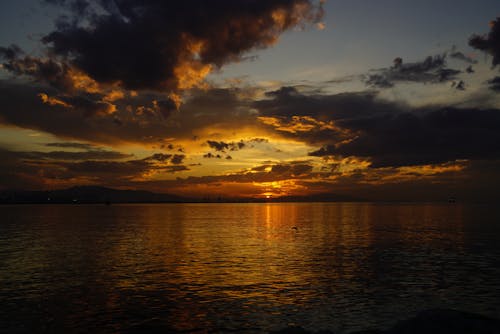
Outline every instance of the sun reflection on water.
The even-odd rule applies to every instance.
[[[115,205],[111,206],[35,206],[21,216],[16,208],[3,211],[5,219],[0,236],[4,267],[10,273],[8,277],[0,275],[0,292],[9,305],[6,316],[13,318],[21,316],[41,329],[46,316],[62,331],[70,331],[75,326],[104,326],[101,331],[118,332],[137,327],[148,329],[161,328],[167,331],[193,331],[244,330],[260,332],[295,324],[314,330],[329,328],[333,330],[346,326],[353,330],[385,326],[423,308],[467,305],[468,309],[486,314],[491,307],[500,306],[492,297],[500,293],[494,277],[500,276],[500,269],[494,265],[500,255],[494,233],[483,233],[481,228],[495,225],[481,225],[462,206],[416,205],[384,205],[337,203],[262,203],[254,204]],[[481,238],[481,254],[474,251],[474,238]]]

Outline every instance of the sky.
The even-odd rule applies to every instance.
[[[445,200],[452,196],[462,200],[480,201],[495,198],[500,182],[500,4],[493,0],[464,1],[354,0],[219,0],[215,1],[105,0],[22,0],[0,2],[0,189],[52,190],[82,185],[98,185],[121,189],[138,189],[196,198],[259,199],[287,197],[417,201]]]

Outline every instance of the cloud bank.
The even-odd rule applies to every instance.
[[[17,75],[23,74],[47,82],[60,89],[67,91],[77,88],[83,79],[93,84],[118,85],[126,89],[140,90],[147,89],[174,92],[199,86],[208,73],[228,63],[241,61],[249,51],[266,48],[274,44],[282,33],[293,28],[319,22],[323,14],[321,3],[316,4],[308,0],[250,0],[240,1],[222,0],[214,2],[201,0],[173,1],[151,0],[118,0],[114,1],[100,0],[52,0],[46,2],[67,8],[68,13],[57,21],[56,29],[41,39],[48,49],[47,57],[41,58],[25,55],[16,45],[0,48],[0,56],[5,59],[4,68]]]

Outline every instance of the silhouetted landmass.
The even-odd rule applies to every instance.
[[[178,202],[186,201],[177,195],[155,193],[146,191],[128,190],[121,190],[97,186],[78,186],[66,189],[47,191],[20,191],[8,190],[0,192],[0,203],[4,204],[13,203],[11,204],[66,203],[144,203],[155,203]]]
[[[96,203],[183,203],[202,202],[213,203],[266,202],[353,202],[364,201],[361,199],[343,195],[331,194],[321,194],[305,196],[286,196],[267,199],[261,198],[235,198],[219,196],[196,198],[190,198],[169,194],[135,190],[121,190],[98,186],[77,186],[73,188],[45,191],[7,190],[0,191],[0,204],[29,204],[56,203],[60,204],[69,203],[83,203],[87,204]]]
[[[420,313],[415,317],[399,322],[391,328],[387,330],[370,329],[351,333],[352,334],[429,334],[433,333],[446,334],[500,334],[500,320],[472,313],[458,311],[446,309],[436,309],[432,310],[427,310]],[[334,332],[328,331],[311,332],[306,330],[301,327],[290,327],[278,331],[274,331],[269,334],[334,334]]]
[[[37,191],[17,190],[0,190],[0,204],[28,204],[57,203],[61,204],[66,203],[83,203],[87,204],[94,203],[241,203],[294,202],[373,202],[373,199],[352,196],[343,194],[327,193],[299,196],[287,196],[263,198],[234,197],[218,195],[194,197],[184,197],[172,194],[164,193],[158,193],[140,190],[122,190],[99,186],[77,186],[66,189]],[[378,202],[408,202],[407,198],[402,199],[380,200]],[[443,198],[440,202],[447,203],[454,203],[458,201],[453,197],[448,198]],[[421,200],[415,200],[409,202],[424,202]]]

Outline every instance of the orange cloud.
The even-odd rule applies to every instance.
[[[73,106],[57,98],[48,96],[47,94],[43,93],[39,93],[38,95],[42,101],[43,103],[48,104],[54,106],[61,106],[67,108],[72,108]]]
[[[320,131],[327,130],[332,130],[336,131],[340,133],[347,131],[336,126],[333,121],[324,121],[318,120],[310,116],[293,116],[288,120],[282,118],[276,117],[260,116],[256,118],[262,123],[273,127],[279,131],[286,132],[294,134],[302,132]]]
[[[120,90],[113,90],[113,89],[107,93],[104,97],[103,100],[109,102],[113,102],[124,98],[125,96],[124,92]]]

